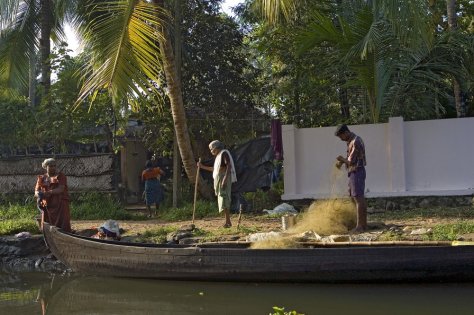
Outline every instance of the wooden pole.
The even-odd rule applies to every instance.
[[[242,215],[242,204],[240,204],[239,211],[238,221],[237,225],[237,229],[239,229],[241,221]]]
[[[194,201],[192,219],[192,224],[194,224],[196,207],[197,195],[198,186],[199,178],[200,166],[199,166],[201,162],[201,158],[199,158],[198,163],[196,174],[195,184],[194,197]]]

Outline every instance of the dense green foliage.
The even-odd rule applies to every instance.
[[[447,26],[446,2],[421,1],[286,1],[288,10],[283,18],[268,19],[279,12],[267,8],[268,15],[262,16],[249,4],[265,2],[257,0],[248,0],[239,10],[240,16],[250,30],[249,43],[255,62],[262,70],[261,82],[266,87],[264,99],[286,123],[293,123],[303,127],[334,125],[338,122],[354,123],[383,122],[391,116],[402,116],[408,120],[456,117],[452,80],[456,80],[462,85],[463,102],[472,109],[473,66],[473,38],[472,19],[474,8],[472,1],[458,1],[456,11],[459,21],[457,30],[450,30]]]
[[[83,149],[78,150],[74,143],[91,145],[92,149],[83,153],[98,152],[109,152],[113,150],[116,136],[122,134],[128,117],[128,111],[123,111],[119,114],[120,109],[112,104],[110,97],[103,93],[98,93],[93,107],[88,103],[75,104],[82,82],[78,74],[86,62],[84,54],[72,58],[67,47],[64,43],[55,48],[51,56],[51,60],[56,76],[49,93],[36,107],[29,105],[26,97],[12,95],[0,87],[0,120],[4,122],[0,127],[0,146],[7,155],[24,154],[81,153]]]
[[[243,43],[244,35],[235,21],[219,11],[220,0],[202,2],[190,1],[181,1],[182,13],[182,22],[178,31],[181,36],[181,65],[180,72],[182,77],[183,99],[188,121],[189,130],[193,143],[200,144],[216,138],[220,139],[229,145],[242,142],[269,131],[269,118],[256,108],[255,97],[259,92],[255,81],[257,74],[246,55],[247,51]],[[144,123],[143,136],[148,147],[157,152],[170,155],[174,130],[168,100],[164,106],[154,101],[143,102],[135,115]],[[159,87],[160,99],[165,99],[165,91]]]
[[[456,113],[452,84],[454,79],[461,83],[463,101],[473,114],[473,26],[474,3],[466,0],[456,1],[457,30],[450,30],[447,24],[446,3],[438,1],[335,1],[286,1],[287,8],[266,8],[271,14],[262,16],[254,4],[263,4],[263,0],[247,0],[237,11],[237,20],[219,12],[221,0],[206,1],[180,1],[181,29],[172,31],[180,34],[180,49],[182,92],[192,142],[198,144],[218,137],[229,144],[238,143],[268,130],[268,117],[274,116],[303,127],[326,126],[342,122],[353,123],[384,122],[391,116],[402,116],[407,120],[455,117]],[[25,83],[26,61],[21,69],[16,62],[4,64],[16,65],[1,82],[0,117],[5,123],[0,129],[1,144],[14,154],[16,149],[66,153],[66,142],[95,143],[105,140],[108,151],[114,149],[115,137],[124,133],[125,122],[131,114],[145,122],[143,137],[150,149],[170,154],[174,131],[174,126],[161,67],[141,71],[140,64],[152,57],[144,50],[130,52],[135,55],[119,54],[118,46],[105,45],[119,38],[103,35],[121,23],[118,19],[104,20],[103,29],[97,32],[87,29],[97,13],[109,18],[110,9],[119,14],[126,14],[121,5],[104,10],[99,6],[68,7],[87,43],[85,54],[72,59],[63,45],[59,45],[49,59],[56,75],[50,91],[36,108],[27,107],[27,98],[13,95],[7,87],[16,73],[17,81]],[[135,15],[136,23],[127,40],[134,48],[140,39],[133,36],[152,36],[149,26],[162,21],[158,19],[149,25]],[[105,62],[112,52],[117,55],[117,71],[110,71],[109,83],[99,80],[96,67],[108,67]],[[76,101],[85,82],[91,94],[83,94],[78,107]],[[165,7],[172,16],[176,14],[172,1]],[[119,86],[106,94],[101,86]],[[0,41],[6,45],[11,39],[6,32]],[[63,19],[65,10],[58,7],[58,19]],[[151,83],[140,75],[152,76],[156,82]],[[156,9],[148,6],[140,8],[152,12]],[[137,63],[135,71],[126,65]],[[7,61],[13,56],[7,54],[2,57]],[[24,89],[19,89],[17,95],[25,94]],[[142,94],[146,88],[154,92]],[[276,13],[277,19],[268,18]]]
[[[21,232],[29,232],[32,234],[38,234],[40,231],[38,226],[35,220],[27,219],[15,219],[13,220],[4,220],[0,221],[0,235],[12,235]]]
[[[3,202],[0,206],[0,235],[9,235],[25,231],[36,234],[40,232],[35,218],[40,213],[30,201],[25,202],[27,203]]]
[[[237,10],[238,16],[234,19],[220,12],[221,0],[180,0],[159,2],[90,0],[73,2],[55,1],[51,38],[58,47],[47,58],[55,75],[48,93],[39,88],[32,100],[27,98],[28,90],[38,86],[38,61],[34,57],[43,41],[38,43],[41,13],[35,2],[8,0],[1,6],[0,59],[0,152],[7,155],[41,153],[83,153],[70,143],[89,144],[92,152],[119,150],[118,136],[141,137],[149,150],[170,155],[172,142],[178,143],[186,172],[191,179],[195,172],[195,158],[210,154],[204,144],[217,137],[230,146],[269,132],[269,118],[278,117],[285,123],[306,127],[329,126],[342,122],[354,124],[384,122],[391,116],[403,116],[405,120],[448,118],[461,115],[453,89],[454,83],[460,83],[462,103],[468,106],[468,115],[474,115],[474,2],[469,0],[456,0],[457,27],[448,25],[448,14],[445,1],[405,0],[376,1],[372,0],[276,1],[248,0]],[[62,22],[73,16],[73,21],[85,44],[85,53],[73,58],[62,43]],[[247,195],[256,210],[274,207],[280,201],[270,193],[256,192]],[[105,217],[109,215],[126,215],[113,212],[95,213],[94,207],[81,205],[77,213],[73,206],[73,217]],[[142,133],[126,134],[126,126],[130,116],[143,123]],[[169,212],[170,219],[189,216],[189,206]],[[176,56],[164,57],[164,44],[169,44]],[[181,82],[172,91],[169,77],[173,74]],[[164,65],[168,63],[177,66],[166,73]],[[174,23],[176,28],[167,27]]]
[[[119,220],[144,219],[140,217],[136,217],[127,212],[116,198],[115,196],[95,193],[86,193],[75,198],[71,204],[71,219],[76,220],[102,220],[110,219]]]

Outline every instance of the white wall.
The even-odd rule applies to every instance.
[[[426,121],[404,122],[402,118],[390,118],[389,123],[349,126],[350,130],[363,138],[366,147],[367,163],[366,197],[420,195],[465,195],[474,193],[474,142],[471,137],[474,133],[474,118],[451,119]],[[337,171],[333,166],[337,155],[346,155],[346,143],[341,141],[334,135],[335,127],[309,128],[298,129],[291,125],[284,125],[282,129],[284,156],[284,177],[285,189],[282,199],[325,198],[337,195],[347,194],[347,177],[344,171]]]

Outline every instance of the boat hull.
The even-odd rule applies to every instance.
[[[399,282],[422,281],[474,281],[474,246],[357,246],[318,248],[280,249],[251,249],[239,247],[229,248],[173,247],[104,241],[82,237],[66,233],[55,227],[45,224],[44,233],[46,241],[52,253],[75,272],[105,276],[184,280],[293,282]]]

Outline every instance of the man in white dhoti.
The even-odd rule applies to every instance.
[[[236,182],[237,180],[233,159],[229,151],[225,149],[223,143],[218,140],[214,140],[209,145],[210,152],[215,158],[214,166],[212,167],[203,165],[198,161],[198,167],[205,170],[213,172],[214,187],[218,202],[219,212],[224,212],[225,216],[225,222],[224,227],[228,228],[232,226],[230,218],[231,190],[232,183]]]

